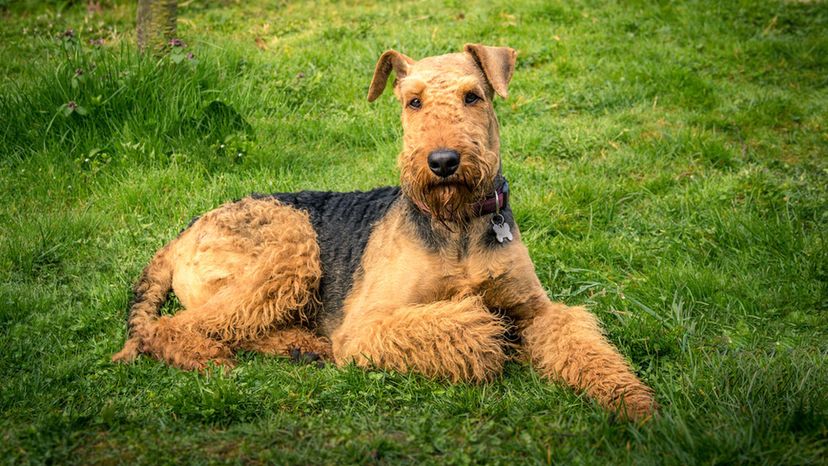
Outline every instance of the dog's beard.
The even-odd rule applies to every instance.
[[[427,157],[422,148],[415,149],[407,156],[400,159],[403,178],[403,191],[421,211],[430,215],[439,222],[445,224],[449,223],[464,224],[474,215],[474,204],[493,192],[493,181],[499,159],[497,154],[483,150],[479,152],[481,148],[475,145],[462,152],[461,164],[456,173],[446,178],[440,178],[434,175],[424,162]]]
[[[425,175],[420,183],[404,185],[405,193],[421,211],[431,215],[434,219],[443,224],[447,223],[462,224],[467,222],[474,214],[475,204],[486,197],[492,184],[491,180],[483,175],[465,169],[446,179],[438,179],[432,175]]]
[[[475,200],[473,193],[467,185],[461,182],[441,182],[427,187],[423,194],[422,202],[433,217],[439,221],[456,223],[461,222],[469,218],[471,211],[471,207]]]

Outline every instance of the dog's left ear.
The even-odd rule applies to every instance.
[[[479,44],[465,44],[464,51],[472,56],[477,65],[481,68],[486,78],[495,92],[503,98],[508,98],[508,85],[514,72],[517,53],[514,49],[507,47],[492,47]]]

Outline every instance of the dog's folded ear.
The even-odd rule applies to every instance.
[[[383,92],[386,86],[390,74],[392,70],[396,73],[396,79],[404,78],[408,73],[410,65],[414,65],[415,61],[409,57],[401,53],[394,50],[387,50],[382,54],[377,62],[373,78],[368,91],[368,101],[371,102],[377,99]]]
[[[514,72],[517,53],[514,49],[507,47],[494,47],[477,44],[465,44],[464,51],[472,56],[477,65],[483,72],[486,78],[495,92],[503,98],[508,98],[508,85]]]

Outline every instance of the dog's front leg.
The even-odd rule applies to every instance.
[[[508,271],[493,294],[493,307],[509,309],[520,331],[526,351],[534,367],[543,375],[554,380],[560,380],[590,395],[604,406],[627,418],[640,420],[651,416],[656,408],[652,390],[638,379],[625,360],[605,337],[595,316],[581,307],[570,307],[550,300],[537,277],[532,263],[524,247],[516,242],[509,251]]]
[[[528,354],[535,368],[545,376],[561,380],[578,389],[583,390],[606,407],[617,412],[623,417],[638,420],[651,416],[655,408],[652,390],[641,382],[634,374],[624,359],[606,339],[594,315],[580,307],[569,307],[563,304],[551,302],[545,294],[526,304],[531,309],[526,320],[522,322],[522,334]]]
[[[431,377],[459,381],[479,382],[492,379],[500,373],[506,356],[503,350],[505,327],[501,319],[487,310],[479,296],[468,297],[416,305],[388,306],[379,305],[368,310],[356,309],[347,311],[343,323],[332,335],[334,357],[338,366],[354,361],[358,366],[368,367],[373,366],[405,372],[413,371]]]

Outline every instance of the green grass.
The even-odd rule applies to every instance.
[[[181,1],[179,32],[198,61],[143,58],[134,51],[134,13],[128,4],[104,2],[101,14],[88,14],[84,2],[0,2],[0,447],[0,458],[9,463],[217,462],[348,463],[825,464],[828,447],[828,4],[821,1],[748,2],[436,1],[393,3],[222,1]],[[588,399],[540,379],[525,365],[510,364],[501,379],[483,386],[452,385],[394,373],[294,366],[283,360],[243,353],[239,368],[229,375],[184,373],[145,358],[131,366],[114,366],[108,359],[123,344],[130,285],[153,253],[196,214],[248,193],[306,189],[351,190],[396,183],[395,156],[400,145],[399,108],[389,94],[370,105],[365,98],[375,60],[384,49],[395,48],[415,57],[460,50],[465,42],[511,45],[520,53],[510,99],[496,104],[502,127],[505,172],[512,184],[514,208],[541,280],[554,300],[590,306],[641,377],[654,388],[663,407],[660,418],[642,427],[617,421]],[[56,37],[69,27],[77,31],[74,41]],[[86,110],[65,115],[69,100]]]

